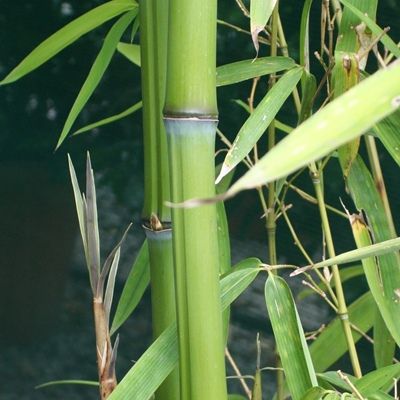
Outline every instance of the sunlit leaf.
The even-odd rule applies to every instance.
[[[391,66],[374,74],[335,100],[303,123],[280,142],[227,191],[227,197],[232,196],[241,190],[253,188],[281,178],[326,155],[340,146],[362,134],[374,124],[397,109],[400,104],[400,64],[396,63]]]
[[[278,0],[250,0],[250,27],[253,43],[257,53],[259,49],[258,38],[259,33],[264,29],[268,21],[272,14],[274,8]]]

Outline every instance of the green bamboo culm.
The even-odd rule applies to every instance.
[[[166,201],[170,199],[170,191],[167,140],[162,117],[162,109],[165,97],[166,63],[168,20],[168,0],[159,1],[155,0],[141,0],[140,5],[140,39],[143,112],[145,189],[144,194],[144,205],[142,214],[149,252],[151,287],[153,338],[155,339],[176,320],[175,293],[172,247],[172,236],[170,226],[171,216],[170,208],[165,205]],[[156,392],[156,400],[174,400],[179,399],[179,371],[176,367]]]
[[[167,86],[164,119],[168,137],[171,183],[171,199],[174,204],[192,198],[203,198],[215,195],[215,176],[214,155],[217,118],[216,85],[216,20],[217,4],[215,0],[170,0],[169,20]],[[220,294],[218,278],[218,247],[215,204],[190,209],[172,208],[172,217],[179,353],[180,359],[181,400],[227,400]]]

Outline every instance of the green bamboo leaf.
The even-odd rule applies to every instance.
[[[341,379],[337,371],[328,371],[326,372],[317,374],[319,380],[334,386],[342,390],[347,391],[351,391],[351,387],[348,385],[349,384],[342,379]],[[355,377],[349,374],[345,374],[349,379],[351,383],[355,384],[357,380]]]
[[[237,394],[229,394],[228,396],[228,400],[247,400],[247,398],[241,395]]]
[[[314,101],[314,97],[317,89],[317,85],[315,76],[305,70],[302,76],[302,99],[300,112],[299,119],[299,124],[300,124],[307,119],[312,115],[312,110]]]
[[[108,66],[115,51],[117,45],[122,35],[135,16],[137,15],[137,10],[135,10],[127,13],[120,17],[116,23],[112,26],[105,39],[102,47],[92,66],[88,75],[70,111],[59,138],[56,149],[60,146],[68,134],[74,122],[98,85]]]
[[[299,67],[295,67],[284,74],[272,88],[268,92],[258,105],[254,111],[248,118],[240,130],[231,148],[225,158],[223,166],[217,179],[217,183],[239,163],[243,160],[252,149],[262,135],[270,124],[290,94],[294,89],[299,81],[303,72],[303,68]]]
[[[399,133],[400,129],[400,112],[396,112],[391,115],[378,123],[374,127],[374,131],[396,163],[400,166],[400,137]]]
[[[344,5],[366,25],[376,37],[380,37],[380,40],[389,51],[393,53],[396,57],[400,58],[400,49],[392,39],[386,34],[385,35],[383,31],[370,16],[374,17],[374,12],[367,14],[361,11],[347,0],[339,0]],[[375,7],[376,10],[376,6],[371,8],[373,12]]]
[[[134,262],[128,277],[126,281],[120,298],[117,307],[111,327],[111,335],[115,333],[118,328],[125,322],[135,309],[148,285],[150,280],[149,257],[147,240],[145,240]]]
[[[99,384],[97,381],[79,380],[58,380],[56,381],[50,381],[36,386],[35,389],[40,389],[52,386],[61,385],[82,385],[95,386],[99,386]]]
[[[341,356],[347,352],[347,343],[343,331],[340,319],[337,317],[328,325],[311,345],[310,350],[311,355],[316,371],[322,372],[328,368],[338,360]],[[372,326],[375,318],[376,306],[373,298],[370,292],[367,292],[351,304],[348,308],[349,320],[362,332],[367,332]],[[353,330],[353,338],[356,343],[362,336],[357,332]],[[331,346],[333,342],[336,346]]]
[[[72,136],[74,136],[82,133],[87,132],[104,125],[114,122],[132,114],[142,108],[142,101],[140,101],[122,112],[117,114],[87,125],[81,128],[72,134]]]
[[[310,388],[304,395],[301,400],[320,400],[327,392],[327,390],[319,386],[315,386],[315,387]]]
[[[128,372],[109,397],[108,400],[144,399],[149,399],[159,386],[175,367],[178,361],[178,348],[176,323],[173,323],[170,327],[165,330],[146,351]],[[220,281],[221,287],[221,300],[222,305],[221,310],[224,311],[247,287],[257,275],[258,269],[242,270],[231,274]]]
[[[388,329],[383,319],[381,314],[378,309],[375,316],[375,320],[373,330],[373,335],[374,343],[373,347],[374,353],[374,357],[376,368],[381,368],[392,364],[396,346],[396,343]]]
[[[116,49],[130,61],[136,65],[140,67],[141,66],[140,45],[136,44],[127,43],[119,42]]]
[[[397,293],[400,287],[399,280],[400,267],[395,258],[392,260],[386,258],[380,258],[379,263],[376,262],[374,258],[367,258],[362,261],[366,278],[370,289],[388,329],[398,345],[400,345],[400,318],[399,320],[400,310],[399,297]],[[371,241],[369,230],[363,221],[356,215],[351,216],[351,224],[355,241],[359,248],[370,245]],[[364,190],[368,190],[368,185],[366,185]],[[369,197],[372,194],[368,193]]]
[[[233,84],[257,77],[274,73],[293,68],[295,64],[294,60],[288,57],[277,56],[275,57],[269,57],[259,58],[255,60],[245,60],[224,65],[217,68],[217,87]]]
[[[355,265],[340,269],[339,272],[342,284],[352,279],[360,276],[364,274],[363,268],[361,264],[359,265]],[[302,300],[308,297],[308,296],[317,293],[311,289],[303,289],[297,296],[297,300]],[[322,281],[318,286],[321,290],[325,290],[326,287]],[[335,282],[333,280],[330,284],[333,289],[335,286]]]
[[[309,19],[312,2],[314,0],[305,0],[304,4],[301,18],[300,31],[300,65],[304,66],[306,71],[310,71],[309,47]]]
[[[89,32],[105,22],[125,12],[132,10],[137,9],[137,3],[133,0],[113,0],[99,6],[79,17],[71,22],[44,41],[38,46],[16,67],[0,82],[0,85],[10,84],[39,67],[66,47],[73,43],[86,33]]]
[[[315,264],[308,266],[300,268],[291,273],[291,276],[295,276],[306,271],[310,269],[317,268],[321,268],[334,265],[338,265],[348,263],[365,259],[370,257],[386,255],[386,254],[395,252],[400,250],[400,237],[388,240],[375,244],[354,250],[349,251]]]
[[[272,14],[274,8],[278,0],[250,0],[250,29],[252,37],[253,43],[257,53],[259,49],[258,36],[259,34],[265,27]]]
[[[388,391],[393,385],[393,379],[398,379],[400,376],[400,364],[394,364],[373,371],[367,374],[358,380],[355,384],[357,388],[364,396],[368,396],[377,391],[382,390]]]
[[[300,400],[308,390],[314,386],[318,386],[316,377],[308,348],[294,301],[290,290],[285,281],[281,278],[271,274],[268,279],[265,286],[265,298],[278,350],[291,396],[295,400]]]
[[[303,123],[279,143],[227,191],[226,197],[232,196],[241,190],[253,188],[281,178],[322,157],[347,142],[362,134],[374,124],[397,109],[400,104],[400,63],[395,63],[390,67],[374,74],[335,100]]]

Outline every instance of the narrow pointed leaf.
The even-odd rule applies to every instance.
[[[116,121],[126,117],[141,109],[142,107],[142,101],[140,101],[122,112],[117,114],[87,125],[81,128],[72,134],[72,136],[73,136],[87,132],[104,125],[115,122]]]
[[[117,45],[122,35],[137,13],[137,9],[136,11],[131,11],[122,16],[113,26],[110,30],[105,39],[102,47],[92,66],[88,75],[70,111],[59,138],[56,148],[58,148],[67,136],[71,129],[73,124],[81,111],[95,90],[104,74],[108,66],[115,51]]]
[[[94,176],[89,153],[87,154],[86,177],[86,228],[88,251],[89,266],[88,264],[91,277],[91,281],[94,285],[93,290],[94,297],[97,295],[97,290],[100,274],[100,246],[98,222],[97,207],[96,191],[94,179]]]
[[[0,82],[0,85],[11,83],[19,79],[37,68],[88,32],[94,29],[105,22],[123,13],[137,8],[137,3],[132,0],[113,0],[99,6],[79,17],[71,22],[44,41],[38,46],[15,68]]]
[[[165,330],[146,351],[128,372],[109,397],[108,400],[122,400],[134,398],[141,399],[148,399],[152,395],[178,363],[178,353],[177,332],[176,323],[173,323],[170,327]],[[259,270],[250,269],[238,271],[221,280],[221,296],[222,304],[221,311],[223,311],[243,292],[256,276]]]
[[[102,296],[104,288],[104,286],[106,278],[116,254],[119,250],[126,237],[126,236],[132,225],[132,223],[130,223],[123,234],[120,240],[111,252],[104,263],[104,264],[101,271],[100,276],[98,287],[98,294]]]
[[[140,46],[137,44],[126,43],[120,42],[117,46],[117,50],[130,61],[136,65],[140,67],[141,65],[140,50]]]
[[[371,257],[380,256],[400,250],[400,237],[392,239],[346,252],[339,255],[320,262],[306,267],[300,268],[292,273],[291,276],[295,276],[307,270],[314,268],[321,268],[329,266],[336,265],[344,264],[365,259]]]
[[[252,37],[253,43],[257,53],[259,49],[258,39],[258,35],[265,27],[268,21],[272,14],[274,8],[278,0],[250,0],[250,29]]]
[[[374,345],[373,347],[375,364],[376,368],[380,368],[384,367],[393,363],[393,357],[395,353],[396,348],[396,344],[383,319],[381,314],[378,309],[375,316],[375,321],[373,329],[373,333]]]
[[[322,372],[328,368],[347,352],[347,345],[340,319],[337,316],[322,332],[310,346],[310,352],[316,371]],[[362,332],[366,332],[372,327],[375,318],[376,306],[373,298],[370,292],[367,292],[351,304],[348,308],[349,320]],[[362,336],[357,332],[353,330],[353,338],[356,343]],[[335,345],[331,346],[333,342]]]
[[[78,219],[81,236],[84,249],[85,257],[88,265],[88,256],[86,226],[85,215],[85,211],[84,211],[86,207],[83,201],[75,171],[71,158],[68,153],[68,158],[69,170],[73,189],[76,208]]]
[[[389,67],[374,74],[335,100],[303,123],[279,143],[239,180],[235,183],[227,193],[227,196],[232,196],[241,190],[253,188],[281,178],[326,155],[340,146],[362,134],[374,124],[397,109],[400,104],[400,63],[394,63]]]
[[[310,72],[309,44],[309,20],[310,12],[313,0],[305,0],[304,4],[301,18],[300,31],[300,64],[304,67],[306,71]]]
[[[393,379],[398,379],[400,376],[400,364],[395,364],[393,365],[387,366],[373,371],[364,376],[360,379],[355,384],[357,388],[364,396],[368,396],[373,393],[380,390],[387,390],[393,386]]]
[[[381,37],[381,41],[387,49],[391,52],[398,58],[400,57],[400,49],[392,39],[386,34],[384,34],[383,30],[379,27],[371,17],[361,11],[347,0],[339,0],[344,5],[353,13],[363,22],[364,22],[374,35]]]
[[[111,328],[111,335],[115,333],[118,328],[125,322],[135,309],[148,285],[150,280],[149,257],[147,240],[145,240],[134,262],[124,287],[116,309]]]
[[[300,400],[311,387],[318,386],[317,380],[311,358],[291,291],[286,282],[281,278],[271,274],[268,279],[265,286],[265,298],[278,350],[291,396],[295,400]]]
[[[217,180],[217,182],[230,171],[247,156],[257,142],[268,127],[284,103],[296,86],[300,79],[303,72],[302,67],[295,67],[284,74],[272,88],[268,92],[258,105],[254,111],[248,118],[240,130],[235,140],[224,161],[223,167]]]
[[[364,271],[369,287],[384,321],[388,329],[398,345],[400,345],[400,308],[398,291],[400,287],[399,280],[399,270],[400,266],[396,263],[396,258],[393,259],[393,263],[382,257],[378,263],[374,258],[367,258],[362,261],[364,267]],[[358,216],[352,216],[351,223],[354,237],[357,247],[363,247],[371,244],[371,240],[369,230],[363,221]]]
[[[104,298],[104,304],[107,322],[107,326],[108,326],[110,314],[114,291],[116,275],[119,263],[120,255],[120,247],[119,247],[115,254],[113,261],[111,266]]]
[[[275,57],[269,57],[259,58],[255,60],[248,60],[240,61],[220,66],[217,69],[217,87],[233,84],[257,77],[274,73],[293,68],[295,64],[294,60],[288,57],[279,56]]]
[[[374,130],[379,139],[381,140],[386,149],[398,165],[400,166],[400,137],[399,133],[400,129],[400,112],[397,111],[388,117],[384,119],[374,126]]]

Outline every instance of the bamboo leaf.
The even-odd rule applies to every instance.
[[[76,208],[82,241],[86,260],[86,262],[89,269],[87,242],[86,224],[85,217],[85,207],[82,196],[79,186],[75,171],[70,155],[68,153],[68,159],[69,169],[73,190]]]
[[[295,304],[290,290],[285,281],[281,278],[271,274],[268,279],[265,286],[265,298],[278,350],[291,396],[295,400],[300,400],[308,390],[314,386],[318,386],[316,377],[311,359]]]
[[[374,357],[376,368],[380,368],[384,367],[393,363],[393,357],[395,353],[396,344],[383,319],[381,314],[378,309],[375,316],[375,320],[373,330],[373,334],[374,344],[373,348],[374,352]]]
[[[115,51],[117,45],[122,35],[137,13],[136,9],[125,14],[112,26],[105,39],[102,47],[92,66],[88,75],[70,111],[59,138],[56,148],[58,148],[64,140],[70,131],[74,122],[98,85],[108,66]]]
[[[400,112],[396,112],[391,115],[378,123],[374,127],[374,131],[397,164],[400,166],[400,137],[399,133],[400,129]]]
[[[254,111],[248,118],[240,130],[233,144],[226,157],[222,169],[217,179],[217,183],[240,162],[244,159],[254,146],[270,124],[290,94],[294,89],[299,81],[303,72],[302,67],[295,67],[284,74],[272,88],[268,92],[258,105]]]
[[[384,34],[383,30],[379,27],[371,17],[361,11],[347,0],[339,0],[344,5],[362,21],[366,24],[366,25],[376,37],[381,37],[381,41],[388,50],[391,51],[398,59],[400,56],[400,49],[392,39],[386,34]]]
[[[114,291],[116,275],[119,263],[120,257],[120,247],[118,247],[118,249],[115,254],[111,266],[104,298],[104,304],[107,322],[107,326],[108,326],[110,314]]]
[[[308,270],[314,268],[321,268],[334,265],[338,265],[352,262],[362,260],[367,258],[376,256],[380,256],[400,250],[400,237],[388,240],[375,244],[354,250],[349,251],[315,264],[308,266],[300,268],[291,273],[291,276],[295,276]]]
[[[396,262],[396,258],[393,259],[393,263],[386,259],[381,258],[378,264],[373,258],[367,258],[362,261],[366,278],[370,289],[388,329],[398,345],[400,344],[400,319],[398,318],[400,310],[399,297],[397,292],[400,287],[399,280],[399,266]],[[371,244],[371,240],[368,228],[362,220],[357,216],[352,216],[351,220],[351,224],[356,244],[360,248]]]
[[[110,331],[112,336],[118,328],[125,322],[135,309],[148,285],[150,280],[149,257],[147,240],[145,240],[134,262],[128,277],[126,281],[120,298],[116,310]]]
[[[310,72],[309,48],[309,17],[312,4],[312,0],[305,0],[304,4],[301,18],[300,31],[300,65],[304,66],[306,71]]]
[[[320,400],[327,392],[325,389],[319,386],[317,386],[310,388],[304,395],[301,400]]]
[[[278,57],[269,57],[259,58],[255,60],[248,60],[240,61],[217,67],[217,87],[229,85],[240,82],[257,77],[274,73],[293,68],[295,64],[294,60],[288,57],[276,56]]]
[[[369,373],[358,380],[355,384],[357,388],[364,396],[368,396],[377,391],[382,390],[387,390],[393,386],[393,379],[398,379],[400,376],[400,364],[396,364],[380,368]]]
[[[336,317],[322,332],[310,346],[310,352],[316,371],[321,372],[327,369],[339,359],[343,355],[347,352],[347,345],[340,319]],[[374,320],[376,308],[374,300],[370,292],[367,292],[351,304],[348,308],[349,320],[362,332],[366,332],[372,327]],[[362,336],[357,331],[353,331],[353,338],[356,343]],[[331,346],[333,342],[336,346]]]
[[[117,50],[130,61],[136,65],[140,67],[141,65],[140,46],[137,44],[126,43],[120,42],[117,46]]]
[[[132,114],[142,108],[142,101],[140,101],[122,112],[117,114],[87,125],[81,128],[72,134],[72,136],[74,136],[94,129],[107,124],[114,122]]]
[[[109,397],[108,400],[122,400],[134,398],[146,400],[154,393],[159,386],[175,367],[178,361],[178,349],[176,323],[173,323],[170,327],[165,330],[146,351],[128,372]],[[221,300],[222,305],[221,310],[224,311],[247,287],[257,275],[258,269],[242,270],[231,274],[220,281],[221,287]]]
[[[237,394],[229,394],[228,396],[228,400],[247,400],[247,398],[241,395]]]
[[[103,4],[84,14],[71,22],[52,35],[38,46],[16,67],[0,82],[0,85],[9,84],[19,79],[37,68],[88,32],[89,32],[105,22],[125,12],[132,10],[137,9],[137,3],[133,0],[113,0]]]
[[[347,142],[362,134],[374,124],[397,109],[400,104],[400,63],[395,63],[390,67],[374,74],[335,100],[303,123],[269,152],[262,159],[231,187],[226,196],[232,196],[241,190],[253,188],[281,178],[322,157]]]
[[[253,43],[257,53],[259,49],[258,36],[259,34],[265,27],[272,14],[274,8],[278,0],[250,0],[250,29],[252,37]]]
[[[108,273],[111,267],[116,254],[119,250],[126,237],[126,236],[132,225],[132,223],[130,223],[123,234],[120,240],[108,256],[101,270],[98,286],[97,288],[98,296],[102,296],[103,294],[105,281]]]

